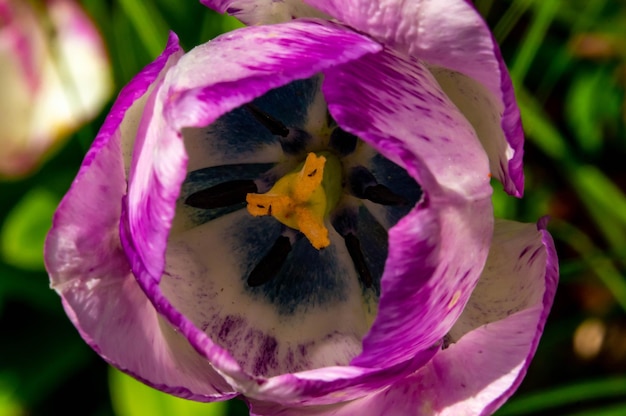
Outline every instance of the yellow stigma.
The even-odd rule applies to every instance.
[[[330,154],[318,155],[310,152],[303,164],[277,181],[273,187],[265,194],[247,194],[246,200],[248,212],[254,216],[261,216],[270,215],[287,226],[302,232],[316,249],[327,247],[330,243],[327,230],[324,224],[325,217],[336,204],[341,191],[340,179],[341,167],[339,160]]]

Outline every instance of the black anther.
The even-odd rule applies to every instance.
[[[244,202],[248,193],[257,193],[258,191],[256,184],[253,180],[235,180],[224,182],[206,189],[201,190],[190,195],[185,199],[185,204],[195,208],[208,209],[222,208]]]
[[[283,235],[279,237],[269,251],[254,268],[248,277],[247,282],[250,287],[256,287],[268,282],[276,276],[280,271],[292,247],[289,237]]]
[[[252,116],[268,130],[273,134],[283,137],[287,137],[289,133],[289,129],[281,122],[253,104],[249,103],[243,106]]]

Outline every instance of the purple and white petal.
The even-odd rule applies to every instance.
[[[228,13],[248,25],[271,24],[285,22],[297,18],[309,17],[330,19],[329,17],[313,7],[300,0],[199,0],[202,4],[220,13]]]
[[[228,33],[183,55],[173,33],[164,52],[122,91],[59,209],[46,243],[46,265],[68,315],[86,341],[111,364],[156,388],[189,399],[214,402],[243,394],[255,415],[442,414],[491,414],[518,388],[535,350],[553,300],[558,271],[554,246],[542,220],[538,226],[502,221],[494,223],[490,181],[492,175],[503,182],[506,192],[520,196],[523,191],[522,155],[523,134],[511,82],[490,30],[468,0],[344,0],[200,0],[205,5],[255,26]],[[348,178],[359,167],[383,184],[411,191],[410,203],[390,208],[366,200],[361,204],[355,187],[341,199],[342,212],[366,237],[359,242],[361,254],[376,264],[376,283],[367,285],[335,217],[325,219],[332,245],[316,251],[302,235],[269,217],[255,218],[246,213],[244,200],[227,207],[189,203],[188,197],[219,184],[243,183],[258,190],[296,166],[299,155],[329,145],[334,127],[364,140],[342,166]],[[249,276],[279,238],[290,242],[287,257],[262,285],[251,285]],[[290,134],[278,135],[259,118],[257,110],[287,122]],[[284,140],[295,131],[301,147],[289,152]],[[398,169],[402,184],[388,171]]]
[[[188,53],[169,71],[164,81],[148,100],[140,126],[131,168],[126,222],[122,230],[122,240],[139,283],[161,313],[224,375],[244,393],[279,400],[295,402],[330,400],[324,396],[333,393],[333,378],[341,385],[359,384],[373,378],[373,386],[354,389],[355,398],[381,386],[404,373],[394,368],[385,378],[370,369],[312,373],[299,382],[296,376],[288,375],[273,383],[262,377],[316,366],[345,364],[360,350],[360,339],[367,328],[367,312],[354,322],[329,319],[330,329],[322,327],[308,335],[297,334],[297,321],[303,324],[304,315],[300,314],[280,327],[281,316],[268,314],[265,322],[243,319],[223,300],[250,305],[250,300],[242,295],[240,264],[231,264],[233,256],[217,249],[230,250],[229,238],[245,236],[245,232],[229,234],[229,226],[219,233],[219,226],[242,223],[243,219],[232,221],[234,213],[197,228],[168,236],[181,183],[185,178],[187,157],[184,146],[195,139],[186,135],[194,128],[204,128],[223,114],[244,104],[272,89],[298,79],[309,78],[329,68],[381,49],[377,43],[333,23],[322,21],[295,21],[288,24],[248,28],[223,36]],[[248,333],[258,324],[258,338],[247,350],[231,345],[228,334]],[[291,344],[287,341],[279,347],[271,333],[286,328],[295,335]],[[312,338],[324,333],[335,351],[327,351]],[[361,298],[343,305],[336,303],[332,308],[362,308]],[[229,283],[229,276],[238,278],[238,288],[218,287],[222,280]],[[289,355],[294,350],[293,361],[274,362]],[[168,269],[165,268],[165,252],[169,240]],[[189,290],[194,293],[192,302],[184,303]],[[245,353],[256,354],[265,352],[265,356],[245,357]],[[204,163],[212,164],[211,157],[207,155]],[[217,290],[221,298],[210,298]],[[194,157],[208,152],[191,152]],[[360,290],[344,291],[356,295]],[[256,306],[268,309],[262,302]],[[218,341],[233,350],[224,349]],[[335,309],[320,313],[328,315]]]
[[[308,78],[330,66],[336,65],[379,50],[378,44],[341,26],[321,21],[297,21],[288,24],[245,28],[234,34],[226,34],[187,53],[168,73],[161,88],[150,97],[154,102],[144,113],[139,129],[130,175],[128,198],[129,247],[138,262],[133,268],[140,275],[144,272],[158,283],[163,272],[167,238],[180,188],[186,174],[187,156],[182,139],[183,128],[208,126],[223,114],[250,101],[271,89],[297,79]]]
[[[328,406],[286,407],[270,403],[250,400],[251,414],[258,416],[274,415],[279,416],[306,416],[323,415],[344,416],[359,414],[403,415],[407,414],[452,416],[461,415],[490,415],[518,388],[535,352],[554,298],[558,277],[558,263],[552,239],[545,229],[545,220],[540,220],[539,225],[518,223],[510,221],[497,221],[491,251],[481,279],[468,304],[452,332],[462,336],[446,349],[439,352],[432,360],[416,373],[385,390],[351,402]]]
[[[123,89],[85,159],[71,188],[61,203],[53,221],[53,226],[45,244],[45,259],[53,287],[61,296],[65,310],[85,341],[110,363],[150,385],[176,395],[202,401],[224,399],[234,396],[231,388],[212,368],[208,362],[196,354],[187,341],[173,330],[158,314],[135,280],[120,241],[119,230],[122,197],[127,190],[122,141],[133,141],[137,126],[136,115],[143,110],[146,95],[163,74],[182,55],[176,39],[173,35],[164,53],[140,73]]]
[[[545,296],[549,300],[555,292],[558,274],[556,256],[550,236],[545,229],[547,219],[541,219],[538,226],[511,221],[496,219],[492,247],[482,275],[465,309],[449,333],[451,342],[459,339],[465,334],[485,324],[503,319],[515,313],[541,304]],[[544,321],[550,309],[550,304],[545,304],[544,309]]]
[[[159,286],[162,292],[177,310],[230,354],[247,374],[263,377],[263,382],[251,381],[239,375],[238,386],[248,396],[286,403],[321,403],[334,402],[333,394],[340,389],[346,399],[358,397],[381,388],[424,364],[436,350],[430,350],[409,364],[404,364],[384,370],[348,367],[350,360],[361,352],[361,340],[369,328],[377,310],[375,296],[363,297],[358,278],[340,236],[330,228],[331,245],[319,254],[304,239],[294,245],[292,259],[275,279],[285,282],[283,286],[270,282],[260,288],[249,288],[245,279],[251,266],[258,262],[258,253],[273,243],[281,228],[273,219],[251,218],[245,210],[240,210],[181,233],[172,233],[168,253],[168,266]],[[293,278],[303,279],[299,285]]]
[[[148,142],[138,147],[147,149],[137,161],[136,172],[141,172],[136,177],[132,175],[129,197],[132,234],[139,252],[153,276],[160,276],[160,272],[150,265],[149,259],[157,259],[162,272],[167,233],[174,211],[171,201],[176,200],[180,186],[186,173],[185,163],[189,170],[225,163],[236,163],[238,158],[248,152],[233,152],[234,156],[225,161],[224,151],[216,151],[216,141],[206,140],[206,130],[190,129],[195,126],[203,129],[225,113],[250,101],[271,89],[297,79],[309,78],[324,68],[381,49],[377,43],[337,25],[322,21],[314,22],[299,21],[286,25],[267,26],[241,29],[235,34],[227,34],[194,49],[183,57],[180,64],[173,68],[168,75],[159,100],[155,105],[159,108],[152,123],[149,115],[144,116],[146,129],[158,132],[163,137],[149,136]],[[259,146],[251,146],[260,162],[274,161],[279,157],[275,143]],[[183,129],[187,142],[188,161],[180,134]],[[156,229],[163,231],[158,239],[149,233]],[[167,154],[167,158],[154,158],[152,153]],[[147,201],[154,196],[162,201],[154,203]],[[132,184],[136,181],[142,181],[138,187]],[[165,227],[154,226],[161,222]],[[138,231],[143,228],[147,234]]]
[[[558,264],[552,239],[545,229],[545,220],[540,220],[539,225],[502,221],[496,222],[493,244],[481,279],[471,299],[452,332],[467,332],[457,341],[441,352],[419,372],[388,391],[381,400],[386,402],[395,409],[409,411],[416,402],[431,413],[450,416],[459,414],[478,415],[492,414],[516,390],[524,376],[535,352],[554,298],[558,277]]]
[[[503,184],[506,191],[518,197],[522,196],[524,179],[522,162],[523,148],[523,142],[509,143],[505,134],[504,124],[508,122],[502,115],[501,106],[496,97],[487,90],[484,85],[462,73],[439,67],[430,67],[431,71],[446,94],[459,109],[473,126],[490,160],[491,174]],[[520,123],[516,122],[515,128],[519,130],[509,137],[524,138]]]
[[[385,50],[379,54],[367,56],[326,71],[323,89],[332,115],[341,127],[363,139],[383,155],[406,170],[422,187],[424,195],[413,211],[389,230],[389,252],[381,284],[381,297],[377,319],[363,342],[364,350],[351,364],[372,367],[396,364],[427,350],[445,335],[461,312],[482,270],[492,236],[493,216],[491,204],[488,161],[471,125],[446,96],[426,67],[416,60]]]
[[[482,86],[480,94],[488,93],[490,105],[489,113],[496,112],[503,135],[499,134],[494,137],[481,137],[482,142],[499,141],[486,147],[491,160],[492,174],[503,182],[505,191],[520,197],[523,192],[523,174],[522,170],[523,136],[519,111],[515,101],[512,83],[496,42],[485,22],[470,2],[463,0],[380,1],[376,0],[306,0],[307,3],[361,32],[366,33],[390,48],[406,52],[432,66],[443,68],[466,75]],[[448,84],[449,88],[464,88],[466,82]]]

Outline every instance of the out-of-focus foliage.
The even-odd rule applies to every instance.
[[[476,4],[493,28],[511,70],[519,101],[528,142],[526,152],[527,193],[522,201],[513,201],[495,193],[496,208],[502,215],[529,220],[545,212],[551,216],[551,230],[557,242],[562,274],[555,305],[537,355],[519,392],[498,414],[504,415],[569,414],[585,415],[626,414],[626,387],[623,376],[626,366],[626,172],[623,160],[626,156],[626,110],[624,89],[626,84],[626,2],[607,0],[590,1],[578,0],[519,0],[501,1],[477,0]]]
[[[115,369],[111,368],[109,372],[109,384],[114,411],[117,416],[170,416],[174,415],[195,416],[226,416],[228,412],[227,403],[220,402],[208,404],[186,400],[169,395],[147,386]]]
[[[43,250],[44,240],[52,222],[52,217],[59,200],[50,192],[44,188],[35,187],[30,190],[13,208],[7,215],[3,226],[0,232],[0,247],[4,261],[9,264],[27,270],[45,270],[41,254]]]
[[[576,414],[587,415],[626,414],[626,98],[626,1],[613,0],[478,0],[474,2],[493,30],[512,72],[527,135],[526,160],[526,195],[521,201],[503,197],[497,183],[494,198],[497,216],[530,221],[548,213],[552,218],[549,228],[556,240],[561,260],[562,277],[555,304],[536,357],[518,393],[499,411],[499,415]],[[81,339],[65,315],[57,295],[48,288],[48,279],[42,268],[41,248],[52,210],[68,188],[87,149],[101,125],[106,109],[99,118],[79,131],[39,171],[20,181],[0,183],[0,381],[0,415],[116,415],[153,414],[171,404],[116,372],[109,373],[108,367]],[[85,0],[81,2],[104,36],[112,65],[117,90],[161,51],[170,28],[178,34],[186,50],[238,25],[236,21],[216,15],[195,1]],[[224,407],[199,406],[208,414],[246,414],[245,406],[237,400]],[[194,414],[192,410],[178,410],[162,414]]]

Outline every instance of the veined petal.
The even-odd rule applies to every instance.
[[[382,48],[378,43],[341,25],[321,20],[296,20],[285,24],[244,28],[221,36],[195,48],[184,56],[179,64],[167,75],[165,88],[168,101],[165,107],[167,121],[176,129],[188,127],[206,127],[221,115],[260,96],[271,89],[285,85],[294,80],[310,78],[317,73],[368,54],[377,52]]]
[[[270,24],[285,22],[297,18],[308,17],[329,18],[325,14],[307,4],[302,0],[282,0],[278,1],[274,0],[199,0],[202,4],[220,13],[227,13],[237,18],[247,25]]]
[[[162,87],[151,96],[152,103],[146,106],[138,134],[130,175],[128,201],[129,250],[138,262],[134,267],[136,274],[148,276],[158,282],[163,272],[167,238],[175,210],[175,202],[186,174],[187,157],[182,139],[183,128],[208,126],[224,113],[250,101],[266,92],[296,79],[308,78],[324,69],[378,50],[380,46],[371,40],[335,24],[321,21],[298,21],[287,24],[244,28],[233,34],[227,34],[194,49],[183,56],[176,66],[169,70]]]
[[[194,134],[190,127],[205,128],[225,113],[253,100],[269,90],[299,79],[309,78],[328,67],[340,64],[380,49],[378,44],[339,25],[323,21],[298,21],[287,24],[246,28],[222,36],[195,48],[184,56],[178,64],[169,71],[152,109],[144,114],[130,181],[129,192],[129,230],[138,258],[151,276],[158,281],[163,270],[167,236],[174,213],[174,204],[186,173],[187,155],[181,138],[183,129],[188,129],[186,135]],[[195,164],[194,155],[209,158],[203,140],[190,140],[191,165]],[[269,145],[270,160],[274,153]]]
[[[372,414],[397,415],[415,414],[420,415],[491,415],[518,387],[534,354],[553,300],[558,278],[558,264],[552,239],[545,229],[545,220],[541,220],[538,226],[507,221],[497,221],[491,251],[479,284],[453,331],[459,331],[464,335],[446,349],[438,353],[428,364],[411,376],[380,392],[346,403],[335,405],[291,408],[250,400],[251,415],[295,416]]]
[[[451,343],[459,339],[465,334],[485,324],[503,319],[517,312],[542,304],[543,300],[551,302],[556,288],[558,273],[558,266],[555,252],[551,238],[545,229],[547,218],[543,218],[537,225],[497,219],[495,225],[492,247],[482,275],[465,309],[449,333]],[[547,317],[551,303],[543,304],[543,321]]]
[[[200,169],[224,165],[259,163],[276,163],[284,156],[278,137],[265,128],[261,129],[259,123],[246,108],[240,107],[224,114],[208,126],[201,128],[185,128],[184,133],[185,145],[189,157],[187,170],[191,172]],[[312,120],[325,119],[326,115],[325,103],[318,91],[321,84],[320,76],[308,79],[298,80],[273,90],[273,94],[266,94],[252,101],[253,105],[292,127],[296,127],[305,131]],[[324,108],[316,118],[301,109],[308,109],[311,104]]]
[[[386,157],[405,169],[423,187],[423,198],[412,211],[389,230],[389,252],[381,284],[381,297],[377,319],[363,342],[364,352],[353,360],[352,365],[372,367],[396,364],[427,350],[445,335],[461,312],[482,270],[492,235],[493,219],[487,157],[470,124],[445,95],[427,68],[413,59],[386,50],[375,55],[369,55],[326,71],[323,87],[331,114],[341,127],[364,140]]]
[[[106,121],[85,158],[75,181],[56,212],[45,246],[45,259],[52,285],[62,298],[66,312],[86,342],[111,364],[155,387],[179,396],[204,401],[228,398],[234,396],[229,386],[212,368],[208,362],[196,354],[187,341],[179,335],[161,318],[134,278],[120,241],[119,232],[122,198],[126,190],[126,180],[122,138],[132,141],[136,132],[138,123],[136,116],[145,104],[145,96],[166,70],[182,54],[176,39],[173,35],[163,55],[137,75],[121,92]]]
[[[426,66],[419,61],[388,49],[377,54],[367,55],[357,60],[326,70],[323,89],[331,114],[341,127],[360,137],[393,162],[407,170],[423,188],[428,189],[431,196],[453,193],[466,200],[475,200],[487,198],[491,195],[490,177],[487,157],[473,129],[464,116],[448,98]]]
[[[387,46],[407,53],[434,66],[445,68],[473,79],[475,83],[458,78],[444,84],[444,90],[454,96],[468,94],[469,98],[460,100],[473,99],[473,95],[478,93],[480,100],[488,104],[487,112],[490,118],[494,112],[498,120],[492,120],[470,114],[470,121],[491,124],[495,122],[503,132],[493,137],[487,136],[481,137],[490,156],[493,175],[502,181],[507,192],[520,197],[523,191],[522,157],[523,153],[523,135],[519,110],[516,104],[511,80],[497,45],[486,24],[470,2],[465,0],[418,0],[410,1],[388,0],[306,0],[307,3],[346,24],[373,37]],[[484,126],[477,129],[480,133],[487,133]]]
[[[186,336],[198,338],[197,348],[214,362],[246,396],[289,404],[333,403],[339,390],[343,400],[348,400],[380,389],[423,365],[437,350],[432,349],[414,360],[384,369],[351,367],[346,365],[361,350],[361,339],[371,323],[372,301],[366,302],[362,297],[357,277],[352,265],[344,261],[348,257],[340,237],[332,230],[330,234],[332,245],[318,253],[304,238],[293,245],[291,261],[272,281],[258,288],[249,288],[244,281],[247,273],[280,233],[280,225],[269,218],[251,218],[243,209],[171,237],[167,268],[159,286],[161,305],[174,305],[170,316],[187,320],[204,332],[192,331],[188,323],[183,326]],[[241,313],[243,304],[247,313]]]
[[[522,197],[524,180],[522,162],[523,150],[523,134],[517,107],[513,102],[512,106],[516,106],[510,111],[516,112],[514,116],[502,114],[502,107],[495,96],[488,91],[484,85],[472,78],[459,72],[439,67],[430,67],[431,71],[446,94],[459,109],[473,126],[490,159],[490,167],[492,175],[501,182],[507,192],[518,197]],[[509,99],[514,100],[512,86],[509,85],[511,95]],[[513,133],[506,135],[507,129],[510,129]]]

